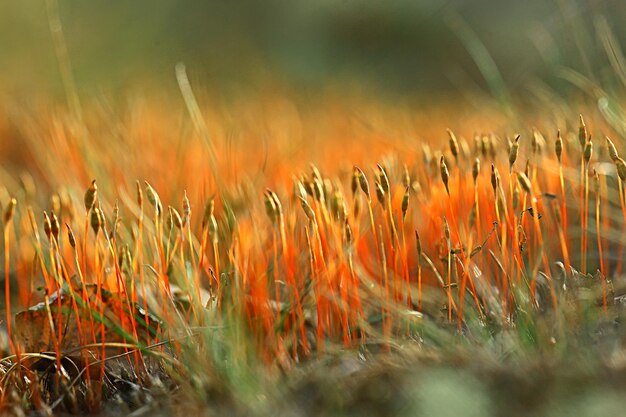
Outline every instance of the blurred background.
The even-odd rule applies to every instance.
[[[611,60],[606,50],[626,43],[626,4],[621,0],[406,0],[385,1],[361,0],[256,0],[222,1],[136,0],[130,2],[102,0],[25,0],[0,2],[0,94],[12,96],[43,94],[61,97],[65,93],[57,58],[65,55],[80,96],[117,92],[131,87],[146,86],[175,89],[174,65],[180,61],[186,62],[190,78],[208,87],[226,91],[244,90],[272,84],[313,90],[323,85],[347,86],[393,95],[415,96],[486,92],[505,100],[512,93],[523,93],[530,85],[564,94],[576,87],[562,70],[568,68],[596,83],[614,83],[621,51]],[[65,45],[56,44],[51,33],[58,28],[58,20],[61,24]]]

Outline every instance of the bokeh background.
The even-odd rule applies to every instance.
[[[50,28],[56,14],[60,19],[72,73],[80,95],[91,95],[143,86],[175,88],[174,66],[179,60],[186,63],[191,78],[219,90],[245,90],[269,83],[314,89],[324,85],[345,85],[396,95],[452,94],[485,91],[494,95],[522,93],[531,85],[539,84],[565,95],[573,85],[559,73],[564,68],[571,68],[596,82],[613,82],[616,78],[602,42],[608,29],[619,45],[626,36],[626,4],[621,0],[404,0],[386,1],[360,0],[263,0],[213,1],[145,0],[123,1],[97,0],[24,0],[0,2],[0,93],[12,96],[35,94],[64,95],[64,89]]]

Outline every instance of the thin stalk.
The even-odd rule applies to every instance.
[[[585,206],[586,199],[585,197],[587,188],[585,178],[585,166],[584,157],[581,153],[580,176],[580,190],[579,195],[580,207],[579,211],[580,219],[580,253],[581,271],[584,275],[586,272],[586,265],[585,261],[586,257],[585,250],[586,226],[585,224],[586,212],[586,204]]]
[[[589,230],[589,175],[585,175],[585,185],[584,212],[583,239],[583,243],[581,251],[582,259],[582,270],[583,274],[587,274],[587,245]]]
[[[568,215],[566,201],[565,186],[562,163],[559,160],[559,179],[561,195],[561,199],[560,203],[561,207],[561,223],[559,228],[559,232],[562,252],[566,271],[569,271],[571,268],[571,263],[570,259],[568,246],[568,242],[564,235],[564,231],[567,230],[568,224]]]
[[[11,324],[12,317],[11,310],[11,305],[10,282],[11,279],[10,274],[10,252],[9,245],[10,241],[9,234],[9,227],[5,223],[3,237],[4,237],[5,277],[5,301],[6,317],[7,331],[12,355],[17,353],[14,343],[13,338]]]
[[[618,185],[620,205],[624,221],[626,222],[626,206],[624,189],[623,182],[618,175]],[[623,261],[621,256],[624,248],[624,242],[621,238],[618,250],[618,259],[616,267],[616,274],[620,274],[622,271]]]
[[[596,229],[599,260],[600,265],[600,269],[602,280],[602,300],[603,310],[606,312],[608,308],[607,299],[605,280],[605,275],[606,273],[603,253],[602,240],[601,205],[601,198],[600,187],[598,187],[598,192],[596,195]]]

